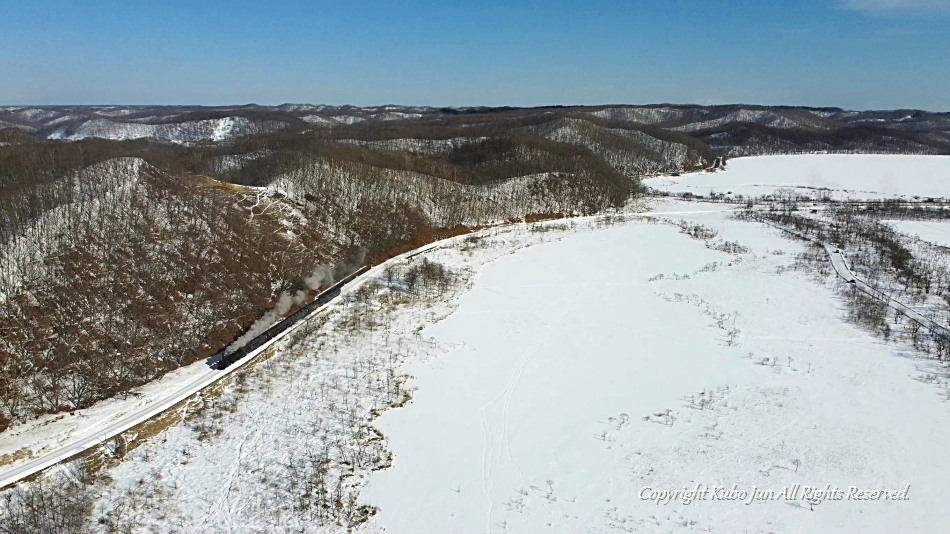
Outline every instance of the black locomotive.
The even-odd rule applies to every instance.
[[[306,316],[314,310],[324,305],[340,294],[342,287],[360,275],[369,270],[370,266],[364,266],[338,281],[318,295],[314,300],[274,325],[239,348],[229,353],[213,356],[208,363],[211,368],[220,370],[226,368],[261,346]]]

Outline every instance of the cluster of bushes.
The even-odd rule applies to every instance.
[[[718,233],[715,229],[699,224],[692,224],[684,220],[681,220],[676,223],[681,232],[697,240],[710,240],[716,237]]]
[[[452,272],[440,263],[430,261],[424,258],[422,262],[409,268],[406,272],[403,277],[407,290],[414,293],[420,293],[427,296],[444,292],[452,285],[456,278]]]
[[[87,534],[90,530],[89,517],[91,516],[94,498],[94,479],[80,462],[72,465],[64,472],[58,474],[54,480],[42,480],[5,492],[0,499],[0,534],[46,533],[67,534]]]

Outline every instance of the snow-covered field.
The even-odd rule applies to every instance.
[[[687,192],[704,196],[714,193],[738,195],[752,197],[772,194],[776,189],[785,188],[814,198],[855,199],[930,197],[950,197],[950,156],[810,154],[806,155],[786,155],[740,158],[729,160],[725,171],[693,173],[675,177],[662,177],[645,180],[646,185],[658,190],[672,192]]]
[[[697,213],[686,217],[752,249],[736,256],[710,249],[668,225],[633,224],[575,235],[505,257],[481,269],[472,290],[459,300],[456,313],[421,332],[449,351],[443,358],[414,361],[407,366],[417,391],[410,406],[384,414],[378,423],[395,455],[394,466],[373,476],[362,499],[381,508],[372,525],[391,533],[440,532],[557,532],[692,531],[859,532],[936,531],[950,524],[950,511],[942,506],[944,482],[950,474],[939,448],[950,436],[945,373],[896,345],[887,345],[846,322],[831,282],[788,268],[799,245],[762,226],[734,221],[720,213]],[[793,498],[751,502],[711,498],[658,504],[642,499],[656,490],[692,488],[780,491],[801,484]],[[901,490],[909,484],[908,501],[849,500],[849,488]],[[812,505],[802,500],[804,486],[824,488],[827,483],[844,491],[843,498]],[[938,371],[940,387],[920,379]]]
[[[896,220],[885,221],[899,232],[916,236],[925,241],[938,245],[946,247],[950,247],[950,223],[938,221]]]

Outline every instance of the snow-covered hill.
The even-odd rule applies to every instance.
[[[555,141],[584,146],[605,160],[610,165],[627,175],[638,175],[674,172],[705,166],[704,157],[692,147],[683,143],[660,139],[636,129],[614,128],[606,128],[581,119],[569,118],[545,123],[529,130]]]
[[[124,140],[144,138],[180,143],[207,141],[221,141],[254,134],[273,132],[285,128],[287,124],[277,121],[255,122],[243,117],[224,117],[226,118],[186,122],[161,124],[148,124],[128,122],[117,122],[107,119],[94,119],[84,122],[77,128],[66,127],[55,130],[48,134],[49,139],[77,140],[91,137],[115,140]]]
[[[299,212],[286,202],[250,188],[221,184],[209,179],[168,174],[138,158],[114,158],[30,185],[17,196],[2,196],[4,215],[0,244],[0,320],[8,326],[0,337],[2,389],[0,419],[4,427],[29,420],[43,414],[74,410],[128,390],[180,366],[213,354],[235,337],[296,280],[306,278],[320,262],[303,254],[323,255],[323,260],[332,260],[337,245],[320,239]]]

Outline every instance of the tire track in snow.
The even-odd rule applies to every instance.
[[[527,478],[511,453],[510,423],[511,399],[514,392],[518,387],[528,363],[535,357],[555,327],[561,323],[572,309],[566,306],[564,311],[554,319],[547,323],[528,351],[524,353],[520,359],[517,370],[502,392],[487,403],[480,410],[481,417],[485,434],[485,447],[483,451],[483,491],[488,501],[488,509],[486,515],[486,532],[490,531],[492,516],[494,509],[494,502],[491,493],[494,488],[494,479],[492,474],[496,461],[500,463],[502,453],[506,457],[509,463],[517,472],[522,487],[528,483]],[[502,451],[496,455],[494,450],[493,443],[492,421],[489,415],[490,408],[501,401],[501,432],[498,438]],[[563,521],[558,514],[553,511],[547,503],[542,503],[549,513],[563,525]]]

